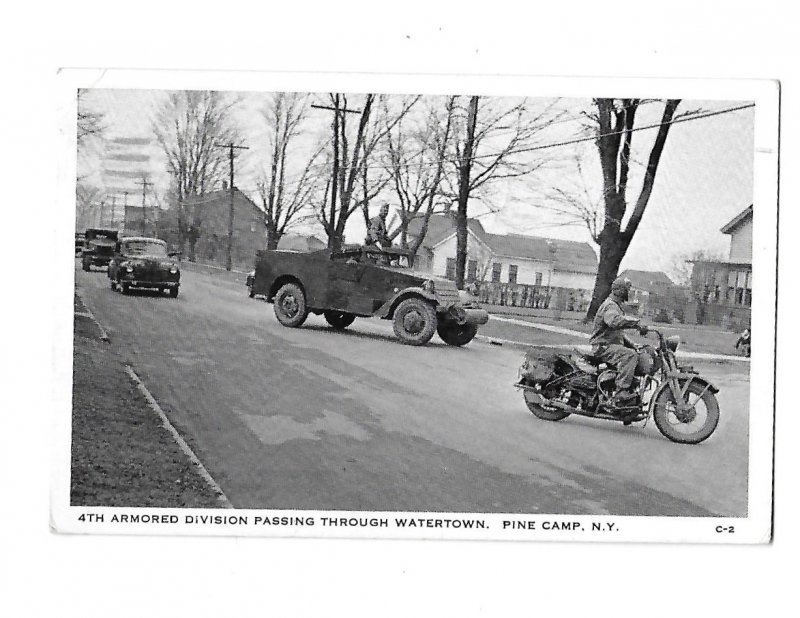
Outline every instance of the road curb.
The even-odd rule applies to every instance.
[[[75,293],[81,301],[86,312],[74,312],[74,316],[87,317],[98,327],[100,333],[100,339],[106,343],[110,343],[110,338],[107,332],[95,317],[86,300],[76,288]]]
[[[229,500],[221,488],[211,475],[168,418],[158,403],[131,366],[126,365],[125,369],[128,374],[147,401],[151,409],[155,411],[161,419],[163,427],[168,430],[179,447],[182,451],[192,462],[196,467],[196,471],[206,483],[217,495],[217,499],[224,508],[235,508]]]

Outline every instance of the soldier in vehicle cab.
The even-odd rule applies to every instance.
[[[386,222],[389,211],[389,203],[384,203],[380,208],[379,214],[370,220],[367,233],[366,244],[378,246],[384,248],[391,247],[392,243],[389,237]]]

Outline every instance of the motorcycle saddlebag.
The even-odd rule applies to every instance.
[[[529,380],[538,383],[548,382],[555,375],[556,365],[558,361],[558,355],[544,350],[531,349],[526,352],[523,364],[520,371],[521,378]]]

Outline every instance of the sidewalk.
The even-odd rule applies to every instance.
[[[581,331],[523,320],[501,317],[493,314],[489,320],[516,325],[554,333],[588,340],[590,335]],[[686,359],[718,361],[729,361],[750,362],[750,358],[741,356],[695,352],[679,351],[676,356]],[[548,344],[540,347],[549,347],[570,349],[576,348],[586,352],[589,348],[588,344]],[[504,340],[496,340],[505,343],[516,343],[516,342]],[[521,342],[517,342],[522,345],[529,346],[531,345]]]

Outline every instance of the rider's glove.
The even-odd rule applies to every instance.
[[[638,328],[639,334],[642,336],[646,336],[648,333],[648,327],[645,325],[641,324],[636,328]]]

